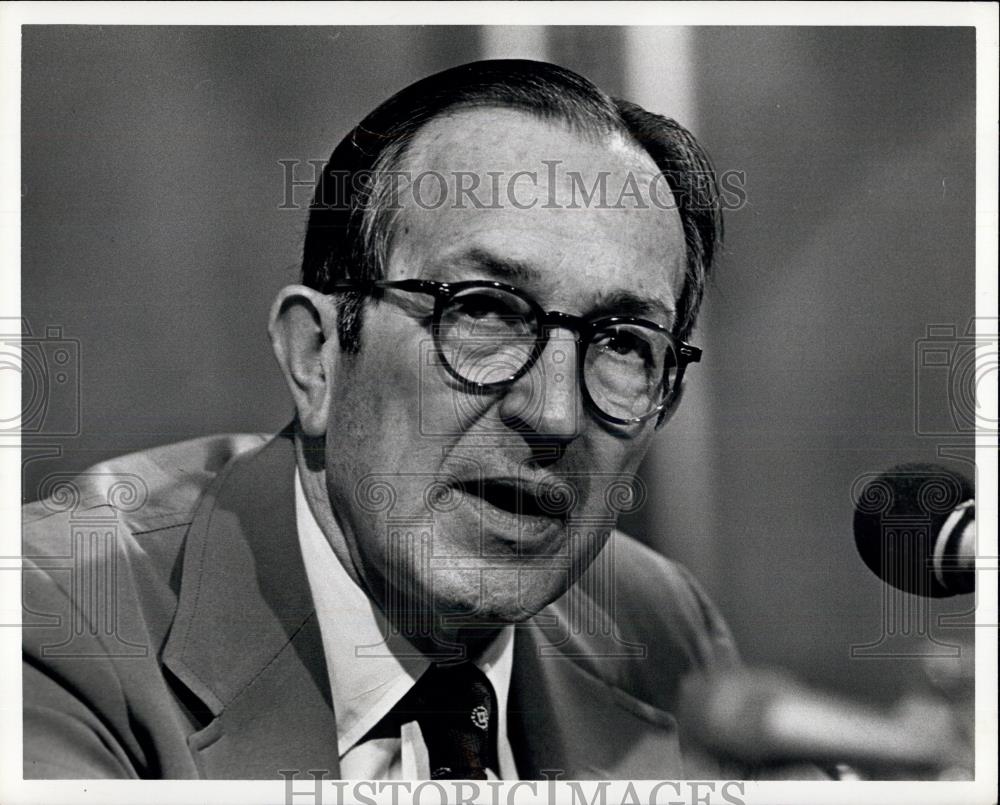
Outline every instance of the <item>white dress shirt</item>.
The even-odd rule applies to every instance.
[[[298,536],[322,637],[337,726],[342,779],[429,779],[430,770],[426,747],[416,720],[403,725],[400,737],[361,740],[407,693],[431,663],[404,638],[389,629],[384,615],[345,570],[311,511],[296,470],[295,481],[295,505]],[[513,626],[507,626],[475,662],[493,685],[497,703],[497,756],[501,780],[517,780],[517,772],[507,734],[507,705],[513,658]],[[339,532],[329,538],[344,540]]]

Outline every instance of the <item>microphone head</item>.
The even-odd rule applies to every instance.
[[[971,580],[948,579],[949,584],[942,583],[934,569],[934,549],[943,527],[958,506],[974,499],[974,488],[968,480],[958,473],[934,464],[912,463],[897,466],[880,474],[864,476],[855,485],[854,539],[857,549],[865,564],[882,580],[903,591],[927,597],[944,597],[971,590]]]

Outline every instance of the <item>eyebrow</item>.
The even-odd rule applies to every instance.
[[[662,316],[667,326],[672,325],[676,313],[660,300],[641,296],[626,290],[612,290],[599,295],[595,304],[588,315],[627,315],[646,318]]]
[[[512,284],[538,282],[541,277],[540,272],[532,265],[523,261],[511,258],[501,257],[481,248],[476,247],[463,252],[450,262],[449,267],[468,269],[470,268],[486,274],[488,279],[510,282]]]
[[[519,260],[500,256],[479,247],[474,247],[463,252],[439,267],[448,274],[450,270],[475,271],[485,276],[481,278],[506,282],[513,285],[540,284],[542,279],[541,272],[532,264]],[[673,324],[675,311],[659,299],[642,296],[625,289],[613,289],[599,293],[595,302],[586,313],[587,317],[610,315],[624,315],[649,318],[661,316],[667,327]]]

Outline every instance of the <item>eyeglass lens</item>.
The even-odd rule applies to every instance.
[[[477,287],[464,289],[448,299],[443,305],[437,337],[445,360],[456,374],[467,382],[489,384],[511,380],[531,361],[542,327],[535,309],[526,300],[502,289]],[[605,414],[624,420],[632,420],[650,414],[665,400],[674,383],[677,363],[673,342],[665,333],[637,324],[615,323],[596,330],[590,336],[583,364],[583,381],[594,404]]]

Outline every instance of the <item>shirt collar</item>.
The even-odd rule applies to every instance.
[[[383,613],[349,575],[333,551],[329,540],[343,541],[343,535],[333,522],[336,533],[325,535],[310,509],[296,468],[295,479],[295,505],[297,530],[309,583],[319,622],[337,724],[339,757],[343,756],[403,698],[431,663],[406,640],[390,628]],[[475,662],[491,682],[498,703],[498,729],[502,743],[506,743],[506,714],[513,659],[513,626],[506,626]]]

